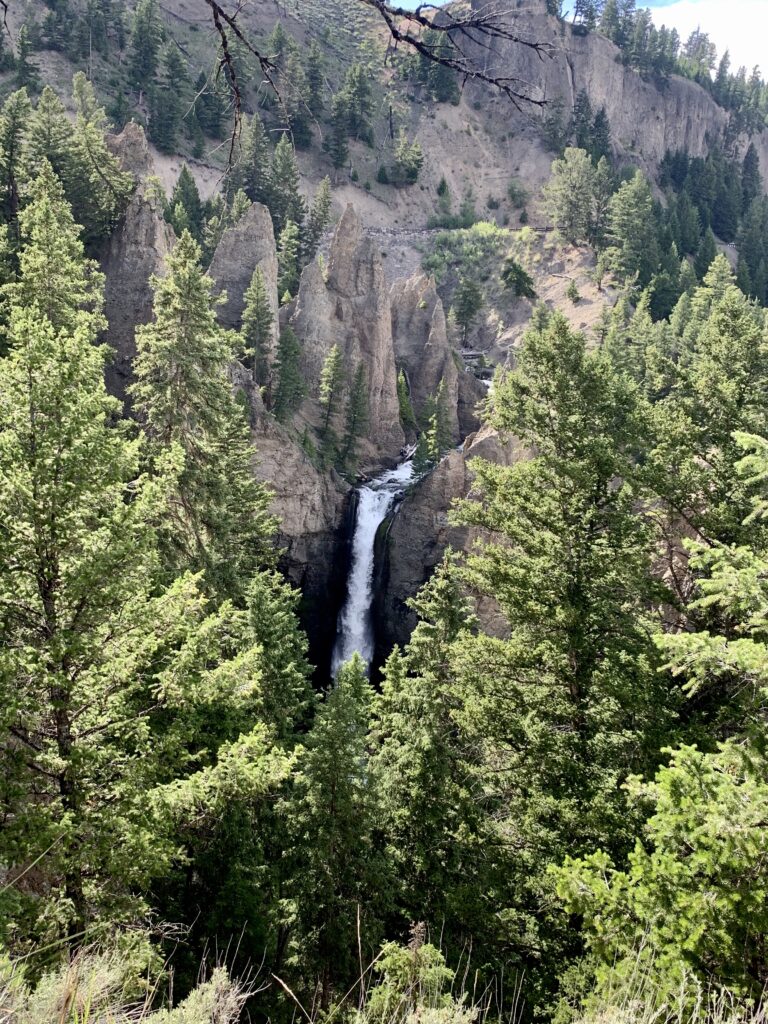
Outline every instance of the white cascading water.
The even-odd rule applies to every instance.
[[[413,462],[409,459],[358,489],[358,501],[352,545],[351,567],[347,587],[347,596],[339,617],[337,635],[332,660],[332,672],[335,677],[339,667],[357,652],[369,665],[374,653],[374,639],[371,612],[373,600],[374,548],[377,530],[397,500],[398,495],[413,477]]]

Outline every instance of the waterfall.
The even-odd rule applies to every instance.
[[[357,651],[369,665],[374,651],[374,638],[371,612],[373,600],[374,548],[378,528],[394,505],[402,489],[411,481],[413,474],[413,462],[409,459],[357,489],[358,500],[352,544],[351,568],[348,579],[346,599],[338,620],[337,636],[332,659],[332,672],[334,676],[340,666]]]

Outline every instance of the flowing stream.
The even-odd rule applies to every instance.
[[[337,636],[332,659],[332,672],[335,677],[340,666],[358,652],[369,665],[374,653],[374,638],[371,612],[373,601],[374,549],[377,530],[394,505],[398,496],[413,477],[413,462],[409,459],[357,489],[358,500],[352,545],[351,566],[347,584],[347,596],[338,621]]]

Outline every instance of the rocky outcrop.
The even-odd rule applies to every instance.
[[[245,292],[257,267],[261,269],[274,315],[276,336],[278,305],[277,282],[278,272],[275,240],[271,217],[267,208],[261,204],[253,204],[236,224],[225,231],[216,249],[208,271],[215,283],[218,293],[226,292],[226,299],[217,309],[219,320],[227,327],[237,329],[241,326]]]
[[[684,150],[693,156],[706,156],[724,135],[729,116],[700,85],[678,76],[671,76],[666,82],[644,77],[623,63],[620,50],[608,39],[596,32],[586,32],[546,14],[546,0],[519,0],[516,27],[521,38],[546,45],[550,55],[542,59],[536,50],[509,40],[498,41],[485,48],[477,47],[474,56],[488,68],[499,69],[512,80],[527,84],[535,100],[564,100],[564,117],[569,117],[577,93],[585,88],[594,110],[605,106],[610,122],[613,142],[619,156],[641,166],[652,175],[668,150]],[[768,171],[768,131],[754,138],[760,156],[764,179]],[[498,104],[500,113],[509,106],[502,97],[491,101]],[[486,8],[486,0],[471,0],[474,9]]]
[[[309,637],[312,662],[327,674],[335,633],[335,616],[345,597],[347,568],[346,559],[346,526],[350,487],[334,473],[321,473],[291,435],[266,410],[250,375],[239,363],[233,367],[233,383],[247,394],[251,415],[251,433],[256,452],[254,472],[273,492],[272,512],[279,518],[277,545],[280,550],[280,567],[288,579],[302,594],[300,613],[302,624]]]
[[[140,181],[154,173],[154,167],[146,136],[143,127],[131,120],[118,135],[108,135],[106,139],[108,147],[117,158],[122,168]]]
[[[454,444],[458,443],[461,437],[458,415],[459,393],[459,371],[448,338],[443,304],[437,294],[434,279],[423,274],[418,274],[408,279],[395,282],[390,293],[392,312],[392,331],[395,355],[398,367],[402,367],[407,377],[412,405],[418,419],[423,412],[428,399],[436,394],[442,383]]]
[[[466,440],[464,449],[453,451],[411,490],[395,514],[381,543],[377,600],[374,611],[377,628],[377,647],[381,657],[396,643],[406,643],[416,623],[416,615],[406,604],[428,579],[449,546],[456,550],[467,550],[478,536],[477,530],[453,526],[448,522],[448,512],[455,501],[469,494],[473,479],[471,460],[478,457],[508,466],[520,457],[520,447],[511,441],[503,442],[495,430],[486,426]],[[487,602],[477,609],[484,628],[495,635],[503,632],[503,625],[497,609]]]
[[[389,293],[377,247],[363,232],[360,218],[349,205],[337,226],[330,251],[327,278],[318,262],[313,262],[304,270],[291,323],[302,346],[302,372],[310,392],[310,406],[318,397],[319,379],[325,359],[334,345],[339,345],[350,380],[361,362],[365,367],[368,396],[369,430],[360,445],[362,467],[371,468],[395,461],[405,441],[399,415]],[[312,409],[305,414],[311,419]]]
[[[113,349],[114,355],[107,365],[106,380],[109,391],[125,401],[127,388],[132,379],[132,364],[136,353],[135,328],[151,321],[153,313],[153,295],[150,281],[152,274],[163,274],[165,258],[175,243],[174,231],[164,220],[158,199],[141,184],[133,195],[122,221],[107,241],[100,264],[105,275],[105,312],[108,323],[105,339]],[[128,132],[129,124],[122,135]]]

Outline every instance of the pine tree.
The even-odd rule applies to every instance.
[[[171,572],[188,568],[205,571],[207,584],[216,596],[240,598],[244,586],[259,566],[270,563],[273,521],[267,512],[271,496],[252,475],[253,448],[244,414],[234,399],[227,370],[233,358],[233,340],[217,325],[212,282],[200,269],[200,249],[188,232],[183,234],[167,259],[166,276],[153,279],[155,321],[137,330],[136,383],[131,387],[136,409],[146,426],[155,462],[179,449],[185,459],[163,534],[165,561]]]
[[[195,117],[200,129],[203,134],[213,138],[220,138],[222,134],[225,111],[225,104],[216,82],[209,81],[205,73],[201,71],[195,83],[195,93],[196,97],[194,107]]]
[[[169,220],[178,235],[182,234],[185,229],[189,230],[193,238],[198,242],[202,241],[203,227],[203,206],[197,185],[186,163],[183,163],[178,178],[168,202]],[[178,206],[182,208],[184,214],[181,219],[176,212]]]
[[[125,210],[134,187],[133,177],[122,170],[117,159],[108,148],[104,137],[108,126],[104,109],[98,104],[93,87],[82,72],[77,72],[73,80],[73,91],[76,113],[73,144],[73,163],[71,179],[68,183],[67,197],[71,203],[76,221],[82,225],[85,241],[94,242],[109,234]]]
[[[149,136],[161,152],[172,153],[176,151],[184,112],[184,96],[187,77],[185,65],[178,46],[175,42],[170,42],[162,51],[160,62],[160,76],[152,84],[150,92],[150,109]]]
[[[457,322],[461,326],[465,343],[469,331],[475,319],[482,308],[484,301],[483,295],[479,286],[474,280],[465,277],[460,280],[454,300],[454,309]]]
[[[343,90],[348,102],[349,122],[349,132],[354,138],[369,141],[371,134],[370,118],[372,113],[372,93],[369,73],[362,64],[356,63],[349,68],[344,79]]]
[[[274,315],[269,301],[261,268],[257,267],[254,271],[250,284],[244,295],[245,305],[242,320],[242,349],[253,370],[254,381],[261,387],[266,388],[269,382],[274,324]]]
[[[345,415],[345,430],[339,450],[338,463],[340,470],[350,476],[355,472],[357,460],[357,448],[359,441],[363,437],[369,421],[369,406],[367,377],[364,363],[360,363],[357,368],[348,393]]]
[[[711,228],[708,228],[703,236],[694,261],[694,267],[697,275],[700,279],[704,278],[712,263],[716,257],[718,252],[715,238]]]
[[[416,420],[415,415],[411,401],[408,383],[403,369],[401,368],[398,373],[397,382],[397,391],[401,425],[407,431],[416,429]]]
[[[277,237],[281,234],[288,221],[292,221],[301,231],[305,215],[305,202],[299,191],[299,170],[295,153],[287,135],[282,135],[275,149],[272,160],[270,176],[269,207]]]
[[[11,94],[5,102],[0,113],[0,182],[3,219],[9,224],[12,241],[17,232],[24,142],[29,125],[31,107],[26,90],[22,89]]]
[[[16,48],[17,52],[15,64],[16,73],[15,78],[17,89],[26,89],[33,92],[37,91],[39,84],[39,68],[30,57],[32,50],[29,30],[26,23],[19,28]]]
[[[349,148],[348,141],[350,118],[348,97],[341,91],[334,96],[331,115],[331,131],[328,141],[328,148],[334,168],[338,170],[345,166],[349,159]]]
[[[565,149],[564,158],[553,161],[551,178],[543,190],[543,196],[545,208],[555,227],[567,241],[577,244],[590,238],[595,169],[588,155],[583,149]]]
[[[242,189],[250,201],[270,206],[270,193],[271,172],[270,163],[270,148],[264,126],[257,112],[243,124],[241,136],[239,157],[235,166],[230,172],[225,185],[225,190],[228,197],[233,196]]]
[[[575,99],[571,125],[571,134],[576,148],[587,151],[591,151],[593,116],[591,103],[585,90],[580,90]]]
[[[603,105],[595,115],[590,132],[590,142],[588,148],[594,162],[596,163],[602,158],[610,159],[612,151],[610,123],[607,114],[606,109]]]
[[[139,0],[135,10],[131,35],[128,72],[131,85],[141,93],[153,79],[158,67],[160,50],[163,40],[163,30],[156,0]]]
[[[27,309],[36,321],[45,321],[55,331],[74,332],[76,327],[87,327],[93,337],[107,326],[102,311],[103,276],[98,271],[96,262],[85,259],[81,240],[63,189],[47,161],[43,161],[39,175],[33,186],[35,200],[20,214],[20,236],[23,246],[19,256],[19,275],[17,280],[4,286],[3,293],[12,306]]]
[[[143,896],[152,877],[165,871],[177,849],[166,820],[148,809],[147,793],[189,768],[185,751],[199,707],[234,710],[230,673],[211,672],[235,625],[227,616],[205,620],[203,601],[191,577],[176,580],[167,589],[159,586],[154,526],[163,513],[174,482],[169,462],[162,477],[140,474],[141,444],[117,418],[118,403],[105,393],[104,378],[105,349],[96,344],[98,320],[81,308],[81,282],[88,278],[94,305],[100,305],[99,284],[86,261],[70,213],[46,164],[22,216],[24,246],[18,291],[10,294],[10,355],[0,361],[0,506],[4,526],[0,540],[0,634],[2,641],[0,744],[6,815],[0,845],[0,857],[15,876],[35,859],[41,888],[12,894],[15,942],[41,945],[67,937],[72,944],[88,941],[94,922],[103,928],[135,923],[148,909]],[[60,292],[49,317],[40,295],[38,254],[49,244],[42,228],[56,224],[60,230],[58,277],[75,283],[71,295]]]
[[[302,239],[302,264],[306,265],[314,258],[318,251],[322,237],[331,220],[331,180],[327,177],[322,180],[315,193]]]
[[[319,383],[319,402],[322,414],[321,436],[323,460],[326,465],[332,464],[336,457],[337,437],[334,424],[342,391],[346,378],[343,358],[338,345],[333,345],[324,360]]]
[[[281,331],[278,343],[275,370],[276,382],[273,410],[277,419],[282,422],[287,421],[306,395],[306,386],[302,377],[300,367],[300,347],[297,337],[289,326]]]
[[[635,512],[640,482],[634,454],[648,436],[649,423],[637,388],[612,371],[604,355],[588,352],[585,339],[571,331],[564,317],[556,313],[528,331],[516,368],[495,390],[493,423],[537,454],[508,468],[478,460],[474,463],[476,496],[460,505],[453,519],[458,524],[490,531],[492,542],[464,558],[458,577],[474,593],[495,596],[508,627],[508,639],[498,641],[481,632],[462,636],[446,661],[461,703],[452,716],[470,749],[478,743],[485,752],[469,776],[484,794],[486,826],[511,853],[497,868],[504,879],[497,899],[520,951],[535,950],[532,986],[549,986],[565,960],[579,951],[572,945],[568,922],[552,914],[545,862],[554,861],[577,845],[587,851],[617,844],[620,851],[634,828],[619,787],[628,774],[653,764],[670,723],[670,701],[660,676],[646,618],[647,603],[656,586],[651,575],[654,548],[651,533]]]
[[[610,202],[608,236],[611,246],[608,252],[611,268],[622,280],[637,280],[641,286],[647,285],[656,269],[658,261],[657,231],[650,185],[642,172],[637,171],[631,180],[622,184]]]
[[[762,177],[760,171],[759,159],[754,144],[750,143],[744,158],[742,169],[742,212],[746,212],[755,198],[762,195]]]
[[[313,116],[318,117],[324,109],[324,62],[322,52],[316,40],[312,40],[307,56],[306,70],[307,90],[307,104]]]
[[[47,160],[56,175],[66,188],[73,174],[74,149],[73,129],[62,102],[50,86],[46,86],[42,92],[36,106],[29,119],[24,155],[26,170],[29,175],[36,176],[39,172],[43,161]]]
[[[383,866],[371,847],[371,834],[375,818],[374,794],[367,778],[367,734],[373,690],[367,680],[364,663],[357,654],[338,673],[318,712],[300,761],[296,803],[290,812],[294,820],[301,870],[295,873],[293,885],[298,912],[297,923],[302,962],[309,975],[310,988],[318,987],[320,1008],[329,1009],[337,983],[345,986],[358,968],[358,914],[363,935],[374,912],[383,877]]]
[[[297,293],[299,280],[299,256],[300,242],[299,227],[289,218],[285,224],[278,238],[277,254],[278,258],[278,291],[284,302],[286,297],[292,297]]]

